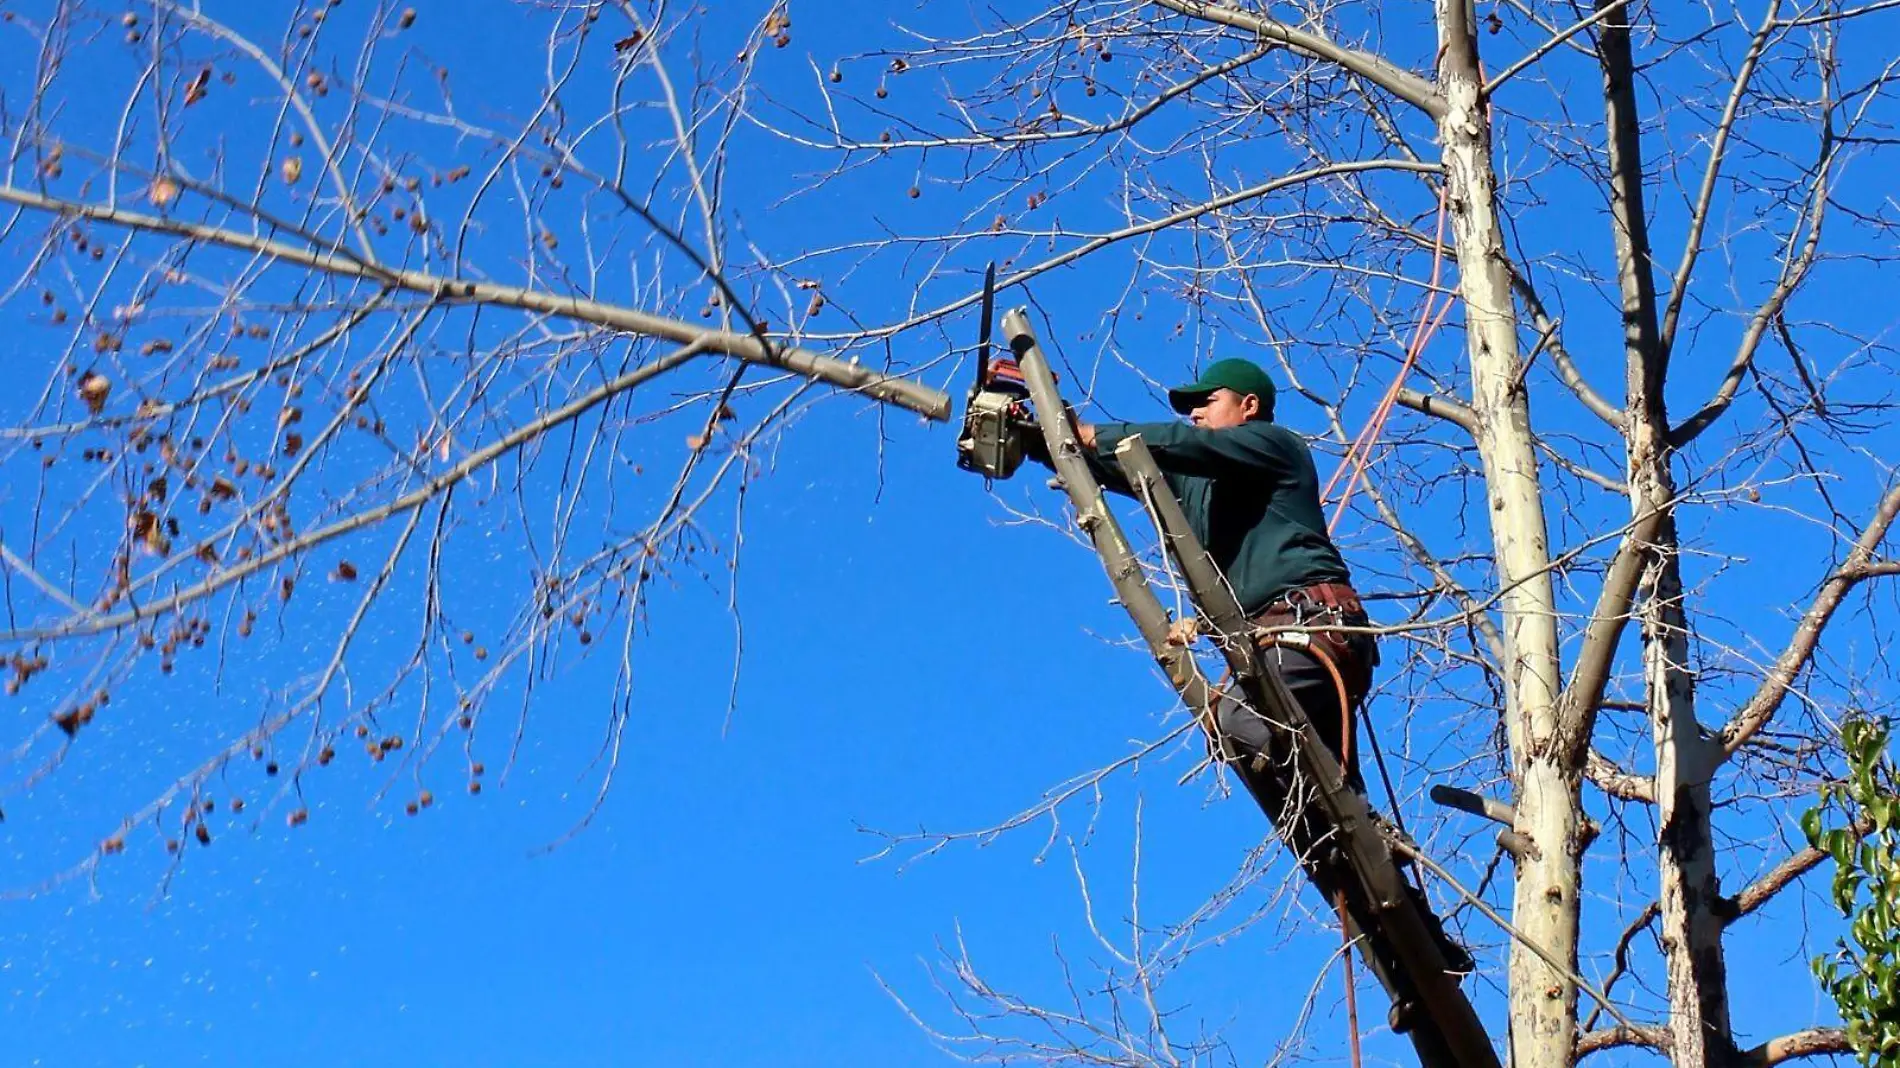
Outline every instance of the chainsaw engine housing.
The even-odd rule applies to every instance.
[[[1008,479],[1024,460],[1023,424],[1027,417],[1023,395],[1012,390],[990,388],[974,390],[969,399],[958,443],[958,467],[981,474],[988,479]]]

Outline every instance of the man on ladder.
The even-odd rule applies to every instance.
[[[1278,674],[1342,767],[1353,789],[1366,793],[1355,744],[1356,715],[1369,690],[1378,655],[1367,614],[1352,587],[1350,573],[1327,530],[1313,456],[1302,436],[1273,422],[1276,388],[1263,369],[1245,359],[1224,359],[1211,364],[1197,381],[1169,390],[1170,405],[1189,422],[1075,424],[1085,459],[1104,489],[1134,497],[1133,489],[1114,458],[1117,442],[1138,434],[1149,448],[1196,535],[1224,575],[1243,610],[1259,629],[1264,665]],[[1270,728],[1264,718],[1240,702],[1229,702],[1217,724],[1231,755],[1242,759],[1267,749]],[[1423,908],[1454,972],[1470,971],[1470,954],[1445,935],[1429,908]],[[1023,454],[1044,465],[1054,467],[1041,434],[1024,435]],[[1251,760],[1239,759],[1236,765],[1242,775],[1252,775]]]
[[[1378,658],[1367,615],[1350,584],[1350,573],[1326,529],[1313,457],[1302,436],[1273,422],[1276,388],[1263,369],[1245,359],[1224,359],[1210,365],[1197,381],[1168,391],[1171,406],[1189,422],[1076,424],[1086,459],[1105,490],[1134,496],[1113,455],[1117,442],[1137,433],[1148,446],[1200,540],[1227,579],[1243,610],[1263,631],[1264,662],[1281,676],[1357,789],[1364,793],[1355,747],[1347,743],[1354,715],[1369,689]],[[1267,725],[1256,713],[1243,709],[1218,723],[1225,737],[1243,756],[1261,750],[1267,743]],[[1027,457],[1052,466],[1040,434],[1025,439]]]

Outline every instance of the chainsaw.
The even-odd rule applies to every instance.
[[[1029,391],[1017,361],[1002,357],[991,358],[991,337],[994,306],[995,265],[991,263],[986,272],[982,296],[975,382],[968,396],[962,428],[957,441],[957,462],[960,469],[982,474],[988,480],[1010,478],[1024,459],[1024,434],[1036,432],[1029,405]]]

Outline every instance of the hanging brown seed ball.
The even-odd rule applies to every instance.
[[[90,413],[96,415],[102,413],[111,389],[111,382],[105,375],[93,370],[89,370],[80,376],[78,384],[78,394]]]

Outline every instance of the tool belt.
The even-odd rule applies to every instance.
[[[1263,608],[1261,616],[1280,615],[1299,615],[1304,611],[1309,613],[1323,609],[1334,609],[1344,616],[1365,617],[1365,611],[1356,591],[1349,585],[1342,583],[1320,583],[1287,591]]]
[[[1258,639],[1263,647],[1273,646],[1291,628],[1295,628],[1339,669],[1355,704],[1370,688],[1373,669],[1379,661],[1375,643],[1370,635],[1342,633],[1333,629],[1303,629],[1307,627],[1363,626],[1370,622],[1360,599],[1351,586],[1341,583],[1322,583],[1290,590],[1271,602],[1251,621],[1263,630]]]

